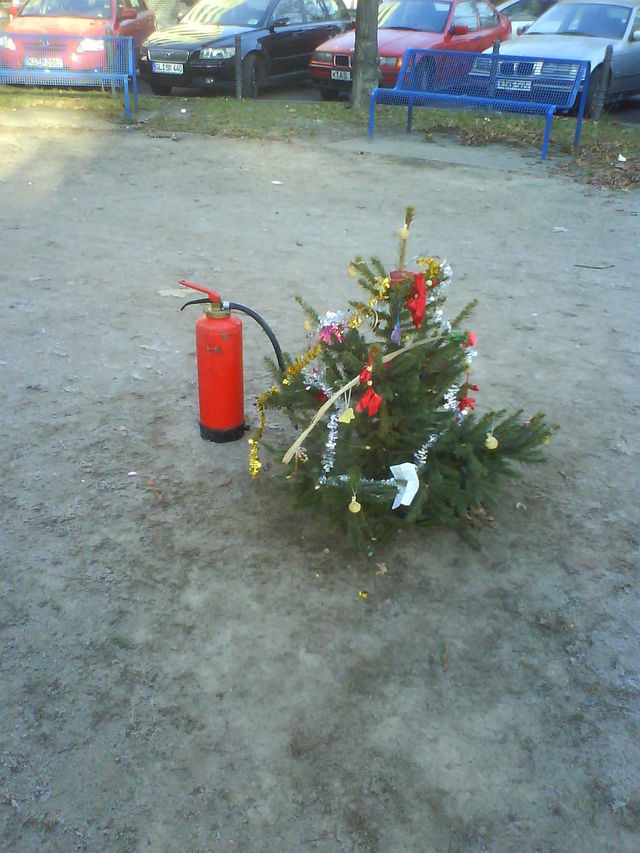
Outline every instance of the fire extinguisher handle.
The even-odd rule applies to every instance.
[[[193,289],[206,294],[209,299],[205,300],[214,303],[220,303],[221,299],[220,295],[206,287],[202,285],[194,283],[181,279],[178,283],[183,286]]]

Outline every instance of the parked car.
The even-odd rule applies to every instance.
[[[558,0],[508,0],[496,6],[498,10],[507,17],[508,17],[512,24],[512,35],[515,36],[521,35],[534,21],[555,4]]]
[[[417,48],[456,50],[479,52],[492,45],[494,41],[507,39],[511,31],[510,21],[484,0],[389,0],[380,6],[378,18],[378,48],[380,59],[380,87],[391,87],[395,85],[405,50],[410,47]],[[310,65],[311,80],[326,100],[337,98],[341,92],[349,92],[352,84],[352,67],[355,44],[355,33],[350,31],[317,46]]]
[[[27,34],[42,37],[50,35],[71,37],[69,41],[57,40],[50,45],[42,45],[49,53],[41,58],[53,68],[80,70],[84,67],[94,67],[96,55],[104,54],[105,47],[102,38],[108,31],[115,36],[129,36],[133,38],[135,55],[137,59],[143,42],[155,29],[155,14],[147,6],[145,0],[27,0],[19,8],[14,5],[9,8],[10,21],[4,25],[0,38],[0,49],[5,54],[25,50],[31,52],[23,57],[12,57],[24,60],[20,64],[31,62],[31,67],[37,67],[38,57],[38,44],[10,39],[11,34]],[[50,56],[52,50],[60,50],[61,56]]]
[[[141,74],[155,94],[168,94],[173,86],[207,89],[229,89],[235,86],[235,35],[241,36],[243,94],[255,98],[264,86],[298,81],[309,77],[308,65],[316,45],[354,25],[342,0],[222,0],[200,0],[176,25],[156,32],[145,42],[141,65]]]
[[[513,40],[505,48],[505,52],[517,56],[532,56],[589,60],[591,68],[585,111],[587,116],[593,113],[594,99],[604,73],[603,62],[607,46],[611,44],[613,48],[611,65],[605,85],[606,91],[605,104],[609,105],[640,93],[640,0],[562,0],[532,24],[521,37]]]

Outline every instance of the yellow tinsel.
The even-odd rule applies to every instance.
[[[378,277],[376,286],[378,293],[378,299],[383,300],[388,298],[388,294],[390,287],[390,281],[388,277]]]
[[[258,442],[251,438],[247,440],[250,446],[249,463],[249,469],[252,478],[256,478],[262,466],[262,464],[259,458],[259,449]]]
[[[417,264],[423,271],[428,279],[434,279],[439,280],[439,276],[441,275],[442,266],[440,261],[433,257],[417,257]]]

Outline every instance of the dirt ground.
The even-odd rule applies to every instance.
[[[640,847],[640,671],[638,567],[638,484],[639,196],[583,188],[538,162],[538,152],[472,151],[401,139],[293,144],[147,134],[143,128],[79,127],[45,115],[39,123],[13,113],[0,128],[0,378],[2,390],[0,481],[2,703],[0,784],[3,850],[270,851],[637,851]],[[453,266],[449,313],[477,297],[475,378],[481,407],[543,411],[562,427],[548,447],[548,462],[506,485],[494,525],[478,531],[476,549],[449,532],[409,533],[382,555],[356,557],[312,515],[294,512],[270,472],[253,482],[248,475],[246,441],[217,446],[199,438],[193,326],[199,309],[180,312],[179,277],[206,283],[261,312],[290,352],[304,343],[303,317],[292,296],[299,292],[323,313],[357,296],[345,267],[356,253],[396,263],[396,232],[407,204],[417,207],[410,249],[447,257]],[[248,317],[244,323],[246,417],[255,424],[254,397],[266,388],[268,339]]]

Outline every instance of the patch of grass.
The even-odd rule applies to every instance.
[[[328,103],[261,100],[238,101],[232,97],[215,96],[166,97],[141,96],[138,126],[150,131],[174,133],[184,132],[277,140],[356,137],[367,133],[368,115],[351,109],[347,102]],[[553,119],[548,160],[578,180],[615,189],[627,189],[640,186],[640,126],[625,126],[615,120],[615,114],[606,115],[598,122],[584,121],[582,129],[580,151],[573,153],[575,118],[558,116]],[[449,136],[464,145],[489,145],[497,143],[514,147],[541,150],[545,121],[539,117],[502,115],[476,111],[420,109],[414,111],[413,132],[423,132],[427,138]],[[46,107],[51,109],[72,110],[96,116],[115,123],[126,124],[121,93],[114,98],[109,93],[2,88],[0,92],[0,114]],[[402,132],[407,124],[405,108],[381,107],[376,110],[376,130],[386,132]]]

